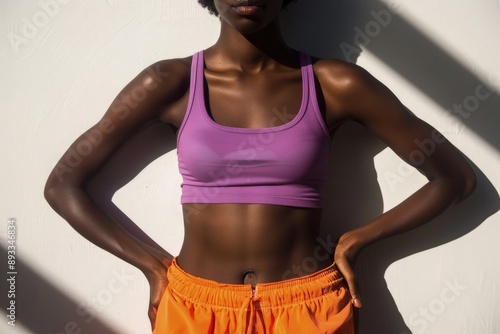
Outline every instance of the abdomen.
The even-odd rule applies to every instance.
[[[293,266],[299,266],[306,257],[313,257],[319,234],[321,210],[262,204],[187,204],[183,206],[185,221],[185,239],[178,260],[182,268],[193,275],[226,283],[241,283],[242,273],[247,270],[253,270],[261,282],[282,280],[289,273]],[[327,266],[331,261],[323,259],[318,262],[317,270]]]

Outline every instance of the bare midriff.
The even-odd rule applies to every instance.
[[[184,242],[177,260],[180,267],[190,274],[222,283],[240,284],[247,283],[251,284],[280,281],[286,279],[303,276],[322,269],[331,264],[331,257],[314,259],[320,230],[321,210],[264,204],[183,204],[185,231]]]

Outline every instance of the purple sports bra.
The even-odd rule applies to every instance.
[[[182,186],[181,203],[257,203],[312,208],[321,208],[323,204],[328,168],[330,141],[329,133],[323,120],[317,103],[313,69],[309,55],[300,52],[302,80],[302,101],[299,113],[290,121],[282,125],[264,128],[243,128],[226,126],[216,123],[209,115],[205,105],[204,92],[204,63],[203,50],[193,55],[188,107],[177,136],[177,149],[179,169],[183,179]]]

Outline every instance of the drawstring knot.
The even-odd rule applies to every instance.
[[[257,294],[257,287],[252,287],[250,297],[246,298],[239,312],[239,322],[237,325],[237,332],[243,334],[248,334],[254,333],[256,318],[256,311],[257,309],[255,304],[261,300],[261,296]],[[248,321],[247,325],[247,319],[246,315],[249,310]]]

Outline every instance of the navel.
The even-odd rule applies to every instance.
[[[246,284],[251,284],[254,288],[257,283],[257,276],[253,270],[247,270],[243,272],[243,283]]]

